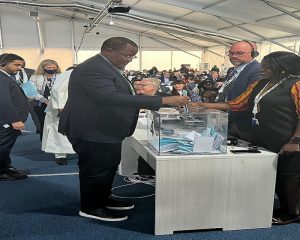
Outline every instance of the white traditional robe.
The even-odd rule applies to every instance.
[[[43,135],[42,144],[42,150],[49,153],[54,153],[71,154],[75,153],[71,145],[66,136],[65,136],[58,132],[59,116],[58,117],[59,112],[58,109],[63,109],[67,100],[68,96],[68,87],[70,75],[73,70],[68,70],[58,76],[52,88],[50,97],[46,112]]]

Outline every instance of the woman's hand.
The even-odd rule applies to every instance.
[[[283,145],[281,149],[281,151],[291,152],[295,152],[300,151],[300,145],[298,144],[286,143],[288,144]]]

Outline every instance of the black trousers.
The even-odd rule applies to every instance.
[[[40,106],[34,106],[34,110],[38,119],[39,123],[40,131],[40,139],[42,142],[43,132],[45,117],[46,115],[45,110],[47,106],[46,104],[42,103],[42,105]]]
[[[90,210],[99,208],[104,207],[108,197],[111,193],[112,184],[121,159],[121,143],[114,144],[106,143],[99,143],[86,141],[79,139],[69,139],[73,146],[74,150],[78,155],[79,174],[80,186],[81,210]]]
[[[7,168],[11,163],[10,155],[12,147],[13,147],[16,141],[19,131],[12,128],[12,126],[10,126],[7,128],[3,127],[2,123],[0,126],[0,173],[2,169],[3,170],[7,169]]]
[[[277,172],[276,187],[275,191],[279,199],[281,209],[287,214],[296,215],[300,215],[300,152],[296,152],[290,153],[285,152],[280,154],[278,160]]]

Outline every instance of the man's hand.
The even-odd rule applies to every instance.
[[[206,108],[207,106],[207,104],[202,102],[190,102],[188,105],[188,109],[191,110],[195,108]]]
[[[171,96],[169,97],[163,97],[162,100],[162,104],[165,104],[175,106],[183,106],[189,103],[190,99],[189,97],[185,96]]]
[[[12,123],[12,125],[13,129],[17,130],[21,130],[24,129],[25,126],[23,122],[21,121],[16,122]]]

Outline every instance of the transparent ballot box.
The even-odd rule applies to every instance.
[[[175,109],[169,108],[165,108],[158,111],[147,111],[147,139],[149,147],[158,155],[189,154],[224,154],[227,150],[227,136],[228,114],[219,110],[205,109],[196,109],[191,112],[185,113],[181,113]]]

